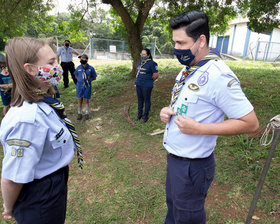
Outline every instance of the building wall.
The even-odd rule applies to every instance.
[[[275,28],[272,33],[258,33],[250,31],[247,27],[247,21],[240,21],[237,23],[231,23],[230,28],[223,36],[230,36],[229,41],[228,50],[228,54],[239,57],[247,58],[255,60],[274,60],[278,55],[278,51],[280,53],[280,28]],[[217,40],[219,36],[211,35],[210,40],[210,47],[217,48]]]

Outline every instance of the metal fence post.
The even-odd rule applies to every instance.
[[[280,134],[280,129],[275,129],[275,134],[269,151],[260,179],[254,196],[252,201],[250,209],[246,220],[246,224],[250,224],[255,208],[257,204],[257,201],[261,193],[262,188],[265,180],[265,178],[269,169],[270,164],[274,154],[275,150]]]

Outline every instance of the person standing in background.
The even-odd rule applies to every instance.
[[[77,120],[81,120],[82,118],[82,110],[83,98],[85,102],[85,120],[89,120],[89,102],[91,98],[92,89],[92,85],[91,82],[96,79],[97,75],[94,68],[88,64],[88,56],[85,54],[79,56],[81,65],[79,65],[76,69],[74,73],[77,80],[76,89],[76,95],[78,99],[78,115]]]
[[[150,49],[143,49],[141,52],[141,60],[139,63],[137,70],[137,74],[135,83],[138,101],[138,113],[136,118],[135,119],[136,122],[142,118],[141,122],[142,121],[144,123],[148,121],[150,108],[151,106],[151,95],[154,83],[154,82],[159,76],[157,63],[153,61],[153,60]],[[145,104],[145,110],[143,115],[143,108]]]
[[[58,64],[60,62],[59,58],[61,57],[61,66],[63,69],[63,76],[64,88],[68,88],[69,86],[69,78],[68,71],[70,71],[72,79],[76,85],[77,81],[74,74],[75,68],[75,66],[73,62],[73,53],[77,55],[79,55],[79,54],[76,50],[71,47],[70,48],[71,43],[69,40],[65,40],[64,42],[64,46],[59,47],[57,53],[57,60]]]
[[[0,83],[0,90],[2,102],[4,106],[3,111],[3,115],[5,116],[8,111],[10,107],[11,97],[11,90],[12,86],[11,82],[11,78],[9,74],[7,66],[6,67],[5,63],[2,63],[1,66]]]

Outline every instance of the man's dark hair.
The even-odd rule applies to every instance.
[[[65,40],[64,43],[67,42],[71,43],[70,40]]]
[[[172,19],[171,18],[170,25],[173,31],[180,28],[185,27],[186,34],[190,37],[195,41],[199,38],[202,33],[206,36],[207,44],[208,46],[209,44],[209,31],[208,18],[206,14],[202,12],[194,10],[193,10],[181,14]]]
[[[142,49],[146,51],[147,55],[147,57],[148,55],[150,59],[153,60],[150,49],[146,48],[144,49]]]

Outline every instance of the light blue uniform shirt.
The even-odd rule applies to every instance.
[[[61,58],[61,62],[72,62],[73,58],[72,60],[73,55],[72,52],[73,51],[75,50],[71,47],[66,48],[65,46],[62,46],[58,48],[57,55],[59,55]]]
[[[180,92],[177,100],[173,106],[173,111],[182,113],[180,114],[190,117],[200,123],[215,123],[222,122],[226,114],[229,119],[238,119],[246,115],[252,111],[253,107],[244,94],[241,89],[239,80],[226,64],[221,60],[211,60],[193,73],[185,79],[185,83]],[[167,151],[178,156],[190,158],[204,158],[210,156],[216,145],[217,136],[211,135],[193,135],[183,134],[175,123],[174,121],[178,116],[172,116],[169,123],[167,123],[164,135],[163,144]],[[183,69],[176,78],[176,82],[180,79]]]
[[[72,136],[64,123],[50,106],[43,102],[33,103],[24,102],[21,107],[11,107],[10,109],[2,121],[0,131],[0,140],[3,146],[4,154],[4,158],[2,162],[2,178],[10,180],[17,183],[27,183],[32,181],[35,179],[40,179],[69,164],[74,155],[74,144]]]

